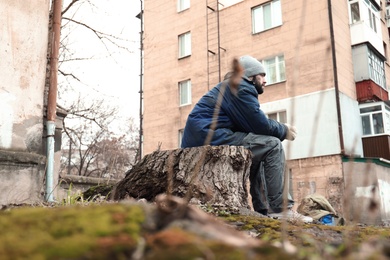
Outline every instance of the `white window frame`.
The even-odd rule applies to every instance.
[[[369,75],[372,80],[384,89],[386,89],[386,83],[385,66],[384,61],[383,61],[369,48],[367,48],[368,53],[367,54],[368,61]]]
[[[179,59],[182,58],[186,57],[191,55],[191,32],[187,32],[178,36],[179,54]]]
[[[267,30],[271,29],[278,26],[282,25],[282,19],[281,0],[274,0],[258,6],[252,8],[252,33],[254,34]],[[264,10],[269,10],[270,13],[265,13],[266,11]],[[271,24],[267,25],[264,23],[267,22]]]
[[[189,79],[187,80],[186,80],[179,82],[179,106],[183,106],[190,105],[192,102],[192,97],[191,90],[192,92],[191,84],[191,80]]]
[[[177,11],[180,12],[186,10],[190,8],[190,0],[178,0],[177,3]]]
[[[369,8],[368,7],[369,17],[369,22],[371,29],[373,29],[376,33],[377,31],[377,26],[376,19],[377,19],[373,11]]]
[[[376,102],[372,103],[364,104],[359,105],[361,119],[362,121],[362,133],[364,137],[381,135],[386,134],[390,134],[390,108],[383,102]],[[378,122],[376,120],[375,116],[377,116],[380,115],[382,120],[381,125],[378,126]],[[370,131],[365,133],[365,128],[364,126],[365,122],[369,124],[366,129]],[[369,119],[364,121],[364,118]]]
[[[178,147],[181,148],[182,138],[184,133],[184,129],[179,129],[178,132]]]
[[[273,84],[285,81],[286,79],[286,73],[284,55],[279,55],[271,58],[265,59],[261,61],[265,69],[266,73],[267,84]],[[273,65],[269,64],[273,63]]]
[[[381,25],[380,21],[379,12],[380,12],[374,4],[369,0],[365,0],[363,1],[366,6],[368,10],[368,21],[367,23],[369,27],[377,33],[378,27],[379,26]],[[378,19],[378,23],[377,21]]]
[[[350,1],[349,5],[350,13],[350,23],[353,24],[361,21],[362,18],[361,17],[360,8],[361,10],[359,1]],[[358,10],[358,16],[356,20],[354,18],[352,10],[352,5],[357,5],[358,9],[357,12]]]
[[[284,111],[279,111],[275,112],[267,113],[267,117],[271,119],[275,120],[281,123],[287,123],[287,114],[286,110],[282,110]]]

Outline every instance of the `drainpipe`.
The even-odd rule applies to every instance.
[[[217,39],[218,45],[218,82],[221,82],[221,54],[220,37],[220,13],[219,6],[220,4],[218,0],[217,3],[217,32],[218,32],[217,36],[218,40]]]
[[[53,202],[53,186],[54,152],[54,142],[56,113],[57,99],[57,91],[58,89],[57,84],[58,62],[59,49],[60,37],[61,15],[62,7],[62,0],[53,0],[53,31],[51,39],[52,43],[51,45],[50,66],[50,84],[48,93],[47,114],[46,131],[47,129],[47,158],[46,181],[46,202]]]
[[[140,85],[139,89],[140,99],[139,120],[140,120],[139,137],[139,149],[137,158],[139,163],[140,160],[141,162],[143,150],[142,152],[143,146],[143,0],[140,0],[140,13],[135,17],[140,19],[140,71]]]
[[[337,67],[336,53],[335,46],[334,29],[333,22],[332,7],[331,0],[328,0],[328,13],[330,30],[331,46],[332,57],[333,69],[334,80],[335,90],[336,103],[337,117],[338,123],[339,137],[341,154],[345,156],[345,150],[343,137],[343,133],[341,117],[340,99],[339,92],[338,80]]]

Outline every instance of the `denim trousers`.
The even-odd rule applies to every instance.
[[[278,213],[283,211],[283,196],[284,184],[285,164],[286,164],[284,151],[282,143],[278,138],[272,136],[258,135],[250,133],[242,140],[241,145],[248,149],[252,152],[252,162],[250,170],[250,193],[252,197],[252,203],[255,211],[265,215],[269,212]],[[288,193],[287,208],[291,208],[294,202]]]

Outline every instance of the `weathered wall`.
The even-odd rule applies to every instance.
[[[345,177],[346,187],[346,196],[351,199],[347,200],[346,201],[345,209],[349,209],[351,219],[357,222],[366,223],[375,223],[377,224],[383,221],[388,222],[390,221],[390,195],[389,191],[390,185],[390,164],[388,162],[383,162],[379,159],[362,159],[360,160],[356,159],[343,163]]]
[[[100,185],[112,185],[116,184],[119,180],[106,178],[98,178],[81,176],[73,175],[67,175],[60,178],[59,184],[54,193],[54,197],[55,197],[57,201],[69,200],[69,198],[75,198],[80,195],[87,190],[92,187]],[[94,199],[92,198],[82,198],[85,199]]]
[[[338,155],[288,161],[288,169],[290,180],[290,185],[292,189],[292,194],[297,206],[305,196],[316,193],[324,196],[339,214],[347,220],[367,224],[380,224],[384,222],[390,222],[390,165],[389,161],[378,159],[356,158],[348,160]]]
[[[342,161],[340,155],[335,155],[331,156],[326,156],[288,161],[287,169],[290,180],[290,185],[292,189],[292,195],[296,203],[297,207],[303,198],[308,195],[316,193],[324,196],[339,214],[343,216],[343,205],[344,183],[342,168]]]
[[[44,91],[46,69],[49,14],[49,0],[36,0],[32,1],[16,0],[2,0],[0,4],[0,140],[0,204],[34,203],[43,200],[44,184],[45,162],[43,142],[43,125]]]
[[[42,151],[42,136],[43,126],[42,122],[43,112],[44,84],[45,80],[49,13],[49,0],[37,0],[33,1],[15,0],[5,0],[0,2],[0,80],[0,149],[27,151],[41,153]]]
[[[17,204],[32,204],[43,201],[44,195],[44,179],[45,157],[41,155],[24,152],[0,151],[0,205]]]

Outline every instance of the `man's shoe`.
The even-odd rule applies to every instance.
[[[294,221],[298,220],[303,222],[306,223],[312,223],[314,219],[308,216],[305,216],[296,212],[292,210],[286,210],[288,211],[277,213],[269,213],[268,216],[275,219],[282,219]]]

